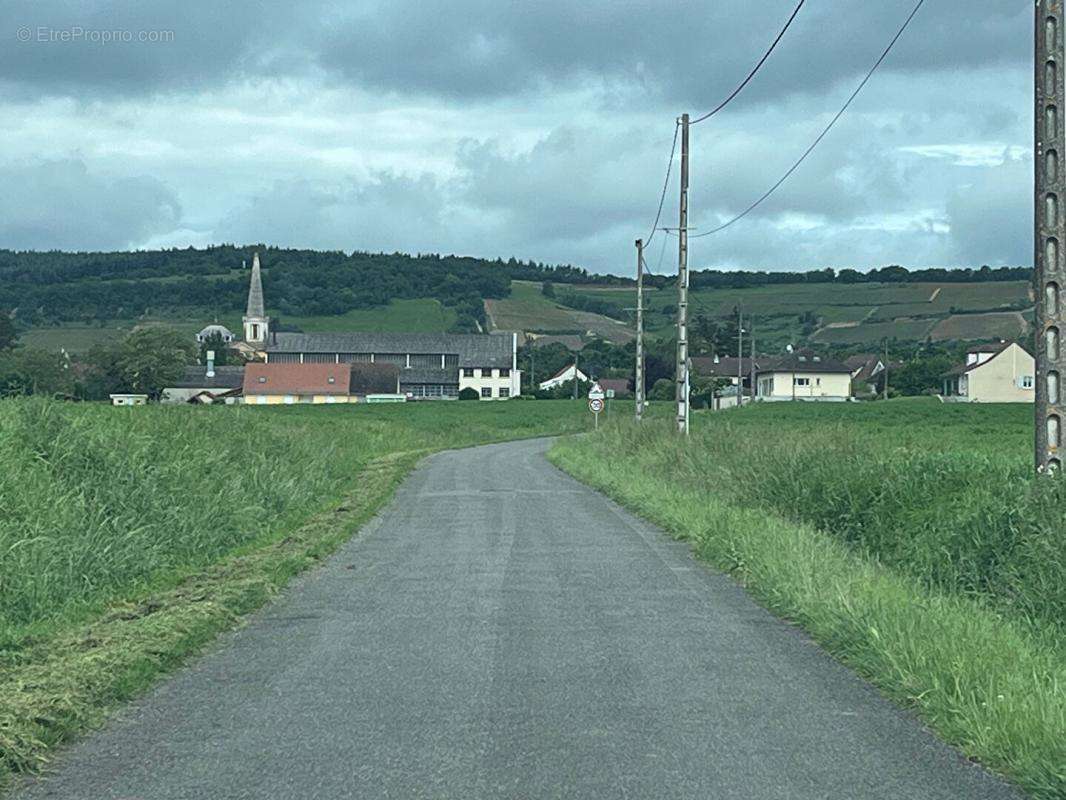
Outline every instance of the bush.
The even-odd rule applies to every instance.
[[[466,387],[459,392],[458,399],[461,400],[480,400],[480,393],[475,389],[470,387]]]

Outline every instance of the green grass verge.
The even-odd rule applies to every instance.
[[[112,407],[36,400],[0,401],[0,459],[7,471],[0,485],[0,703],[0,779],[39,768],[56,745],[99,723],[113,707],[135,694],[269,598],[295,574],[331,552],[375,512],[422,455],[447,448],[584,430],[591,424],[583,403],[556,401],[271,408]]]
[[[975,484],[990,479],[980,462],[1004,458],[1005,469],[1020,459],[993,452],[1018,439],[1022,409],[945,410],[918,402],[878,408],[761,408],[748,412],[697,417],[693,441],[681,445],[665,423],[644,424],[643,431],[619,420],[598,435],[560,441],[549,454],[554,463],[682,539],[689,540],[700,557],[736,576],[767,608],[802,625],[824,647],[899,702],[913,709],[946,740],[1043,800],[1066,797],[1066,647],[1055,620],[1040,618],[1031,608],[1050,608],[1043,599],[1017,601],[967,583],[974,570],[964,557],[982,551],[993,532],[1014,533],[1019,553],[1012,554],[1039,574],[1004,566],[1012,582],[1023,576],[1036,582],[1034,597],[1052,585],[1063,551],[1061,526],[1025,531],[1025,523],[1002,526],[993,504],[971,499],[979,513],[959,522],[962,541],[945,542],[930,518],[951,522],[944,506],[927,516],[919,511],[931,499],[929,490],[916,496],[911,507],[892,484],[904,471],[912,472],[911,490],[921,481],[941,488],[948,509],[956,509],[975,487],[958,481],[961,470],[939,483],[935,469],[968,452]],[[859,534],[876,529],[837,510],[866,507],[894,518],[897,536],[888,536],[883,558],[874,537],[867,541]],[[763,479],[780,489],[788,475],[795,486],[777,504],[744,486]],[[941,550],[939,562],[960,562],[938,575],[928,574],[921,547],[927,537]],[[892,455],[903,465],[922,451],[947,451],[938,463],[911,460],[907,470],[883,472]],[[853,440],[855,457],[836,462],[842,440]],[[998,485],[1001,495],[1024,491],[1017,481]],[[823,508],[824,518],[818,525],[804,518],[811,508]],[[995,428],[976,429],[999,419],[1006,424],[997,442]],[[840,487],[837,499],[817,490],[832,485]],[[1043,564],[1027,557],[1030,548],[1042,554]],[[879,484],[862,480],[880,474]]]

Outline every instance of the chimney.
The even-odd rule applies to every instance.
[[[207,365],[206,376],[207,378],[211,378],[215,377],[215,351],[209,349],[206,354]]]

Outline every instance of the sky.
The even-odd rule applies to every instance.
[[[181,0],[6,0],[0,7],[0,248],[105,250],[256,243],[320,249],[451,253],[575,264],[598,272],[632,273],[635,238],[648,238],[665,176],[677,116],[709,111],[745,77],[790,15],[797,0],[584,0]],[[698,268],[789,270],[826,267],[1030,265],[1032,258],[1032,3],[1019,0],[928,0],[884,65],[811,158],[757,211],[723,233],[692,240],[689,263]],[[763,70],[724,112],[691,128],[690,226],[708,231],[747,207],[789,168],[839,109],[913,8],[914,0],[809,0]],[[676,270],[676,240],[656,233],[646,256],[653,272]],[[675,163],[663,224],[678,224]]]

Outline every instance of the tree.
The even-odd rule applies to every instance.
[[[0,352],[12,349],[15,346],[18,336],[15,326],[9,314],[0,309]]]
[[[941,390],[943,374],[952,368],[954,361],[947,355],[935,355],[928,357],[919,357],[894,370],[890,370],[889,381],[890,391],[894,390],[902,395],[916,395],[936,393]],[[879,387],[884,377],[882,372],[879,376]]]
[[[464,401],[479,400],[480,394],[477,389],[470,387],[466,387],[459,391],[458,399]]]
[[[74,393],[75,387],[69,359],[65,353],[48,351],[37,349],[13,349],[0,353],[0,397],[7,397],[25,395],[45,395],[71,397]]]
[[[118,391],[144,393],[155,399],[165,386],[181,377],[186,366],[191,364],[195,356],[195,347],[185,336],[173,330],[161,328],[147,328],[133,331],[117,343],[94,348],[89,355],[91,374],[87,383],[87,394],[96,399],[103,399],[108,394]]]
[[[214,362],[216,366],[224,366],[232,364],[236,361],[236,356],[224,340],[221,333],[216,332],[209,335],[200,345],[200,363],[206,364],[208,351],[214,351]]]
[[[648,400],[671,400],[675,398],[676,393],[674,380],[666,378],[661,378],[654,383],[648,395]]]
[[[541,288],[542,294],[545,297],[554,299],[556,296],[555,290],[552,281],[544,281]]]

